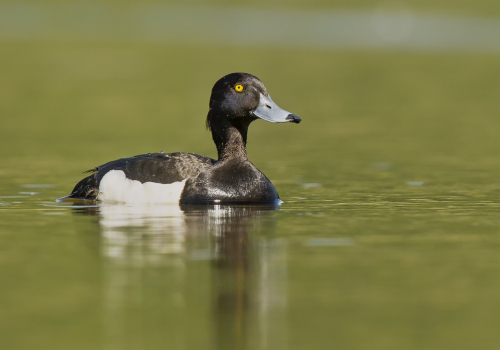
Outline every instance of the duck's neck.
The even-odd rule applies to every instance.
[[[247,134],[249,124],[253,120],[243,120],[231,123],[224,118],[211,118],[211,126],[212,136],[218,152],[218,161],[225,161],[236,158],[241,159],[248,159],[246,150]]]

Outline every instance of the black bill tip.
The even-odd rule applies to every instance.
[[[296,123],[297,123],[297,124],[301,122],[301,118],[293,114],[289,114],[285,119],[291,122]]]

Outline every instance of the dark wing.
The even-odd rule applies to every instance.
[[[168,184],[196,176],[211,167],[217,162],[213,159],[195,154],[177,152],[168,154],[162,153],[153,153],[115,160],[88,171],[95,173],[81,180],[75,187],[69,197],[74,198],[95,199],[99,192],[99,184],[105,174],[112,170],[119,170],[123,171],[128,179],[140,181],[141,183],[150,182]]]

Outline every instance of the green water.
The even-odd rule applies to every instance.
[[[442,54],[363,51],[335,51],[81,43],[24,41],[0,43],[0,349],[492,349],[500,346],[500,253],[500,161],[500,101],[498,56],[473,53]],[[81,207],[54,201],[67,194],[82,176],[81,172],[112,159],[160,150],[193,152],[215,157],[216,150],[204,125],[210,90],[215,80],[232,71],[245,71],[261,77],[277,104],[303,118],[300,125],[277,125],[258,120],[250,128],[248,150],[250,159],[273,181],[284,203],[278,208],[252,207],[131,207],[116,205]]]

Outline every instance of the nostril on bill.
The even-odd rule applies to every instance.
[[[267,104],[265,104],[265,108],[266,107],[270,109],[272,109],[272,106],[271,106]]]

